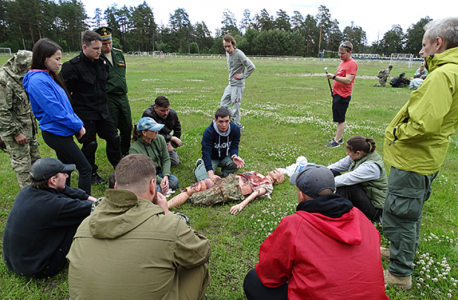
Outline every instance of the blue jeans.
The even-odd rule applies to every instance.
[[[177,177],[171,174],[169,177],[169,189],[175,190],[179,188],[179,181]],[[157,192],[160,193],[162,192],[159,182],[157,185]],[[162,171],[156,175],[159,176],[162,180],[163,176]]]

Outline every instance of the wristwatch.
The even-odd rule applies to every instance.
[[[333,78],[334,81],[336,79],[336,75],[334,75]]]

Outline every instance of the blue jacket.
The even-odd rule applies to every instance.
[[[81,130],[83,123],[80,119],[74,112],[64,89],[58,85],[46,71],[42,70],[30,70],[25,76],[23,80],[23,85],[29,97],[34,115],[39,120],[39,126],[42,131],[46,131],[56,135],[65,137],[73,135]]]
[[[221,135],[214,129],[213,124],[214,121],[207,127],[205,131],[201,142],[202,146],[202,157],[207,171],[212,170],[212,165],[211,160],[221,160],[227,156],[231,156],[234,154],[238,155],[238,147],[240,140],[240,128],[236,124],[231,121],[230,124],[230,134],[226,137]]]

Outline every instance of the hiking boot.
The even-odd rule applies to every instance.
[[[410,275],[404,277],[400,276],[396,276],[390,273],[388,269],[387,269],[383,271],[384,275],[385,287],[390,286],[397,286],[402,288],[406,290],[410,290],[412,286],[412,280]]]
[[[343,144],[344,141],[342,137],[338,142],[337,140],[337,143],[342,144]],[[328,139],[327,142],[329,143],[335,140],[333,139]]]
[[[199,160],[198,158],[195,164],[195,168],[194,166],[193,172],[195,175],[195,171],[197,168],[203,161],[200,157]]]
[[[333,148],[341,146],[339,145],[341,144],[337,143],[333,138],[330,143],[325,146],[328,147],[333,147]]]
[[[381,247],[380,248],[381,258],[384,259],[389,260],[390,258],[390,250],[389,248]]]
[[[93,185],[98,184],[103,184],[103,185],[107,184],[107,181],[100,177],[97,173],[98,172],[93,172],[91,178],[91,182]]]

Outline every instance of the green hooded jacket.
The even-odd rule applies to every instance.
[[[97,207],[92,214],[83,221],[77,231],[67,258],[69,262],[69,288],[71,299],[96,299],[100,300],[109,299],[164,299],[179,300],[179,286],[177,268],[181,266],[187,270],[207,263],[211,255],[210,242],[203,236],[196,233],[182,220],[175,214],[164,214],[162,208],[144,199],[139,198],[132,192],[125,190],[106,190],[106,196]]]
[[[456,131],[458,124],[458,48],[451,48],[442,53],[426,57],[427,68],[430,73],[417,90],[412,92],[409,100],[401,109],[385,130],[384,161],[392,166],[405,171],[413,172],[423,175],[430,175],[436,173],[442,165],[445,159],[450,141],[450,136]]]

